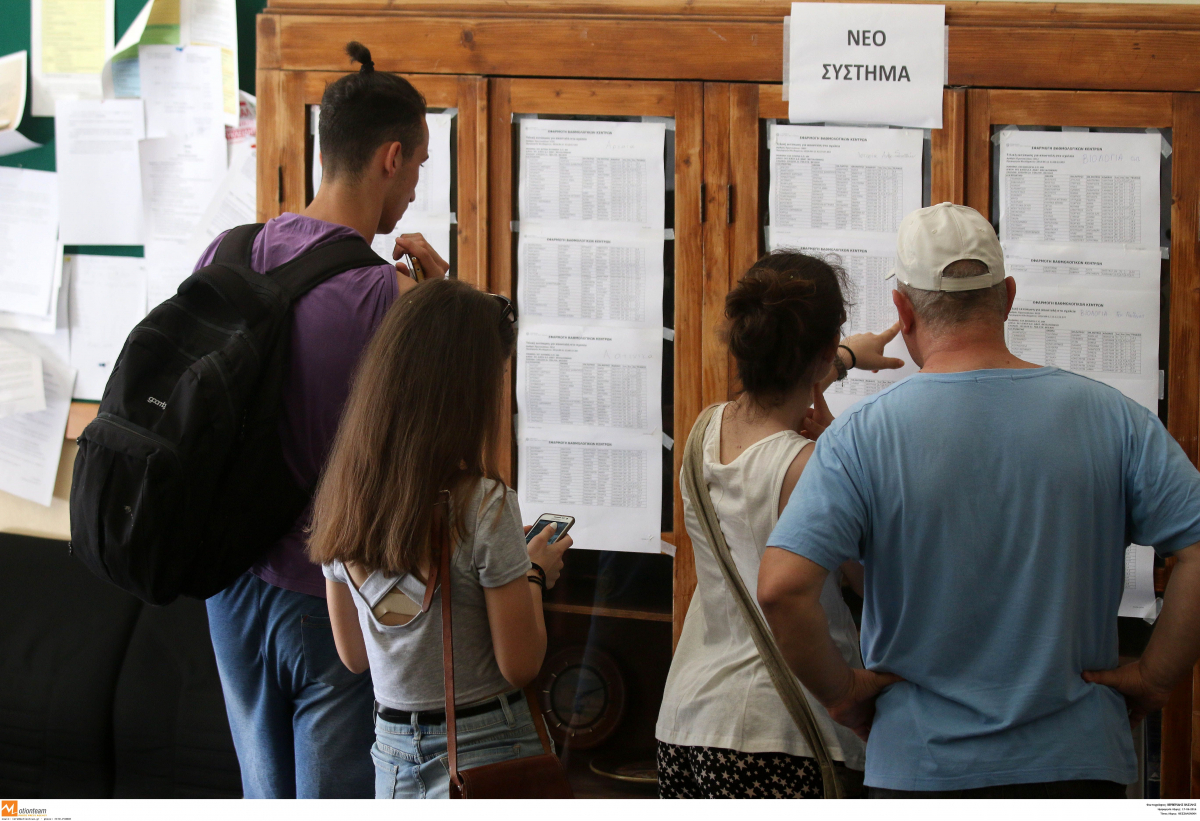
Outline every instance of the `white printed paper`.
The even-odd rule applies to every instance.
[[[240,225],[256,222],[256,148],[252,142],[239,142],[232,147],[233,155],[228,169],[189,239],[188,246],[192,256],[196,258],[222,233]]]
[[[42,379],[46,406],[44,410],[12,416],[0,420],[0,490],[48,507],[51,501],[62,449],[75,373],[68,365],[26,334],[4,331],[0,335],[6,342],[20,346],[40,357],[42,364]]]
[[[227,151],[223,132],[189,138],[172,137],[144,140],[139,143],[141,185],[145,214],[145,234],[147,242],[165,240],[186,243],[198,227],[227,173]]]
[[[102,92],[101,71],[115,39],[115,17],[114,0],[31,0],[31,44],[32,116],[57,116],[55,102],[66,100],[99,100]]]
[[[70,280],[70,346],[71,366],[80,370],[74,396],[85,400],[100,400],[114,365],[130,332],[146,314],[146,277],[142,258],[128,257],[74,255],[74,266]]]
[[[1005,272],[1016,279],[1019,285],[1159,293],[1162,261],[1158,248],[1134,248],[1093,244],[1004,243]]]
[[[428,158],[421,168],[413,201],[409,204],[406,214],[450,214],[453,210],[450,200],[451,182],[451,129],[455,111],[426,113],[426,122],[429,134],[428,145]]]
[[[517,344],[518,494],[526,518],[552,510],[577,517],[573,533],[578,548],[658,553],[660,549],[662,460],[662,308],[665,201],[665,122],[635,123],[525,119],[521,121],[518,200],[521,230],[518,243],[517,300],[521,324]]]
[[[662,340],[661,329],[619,329],[597,326],[562,326],[539,324],[523,328],[518,338],[517,399],[521,422],[526,428],[555,427],[582,431],[611,430],[652,435],[658,443],[661,435],[661,392]]]
[[[893,4],[819,3],[793,3],[791,7],[787,81],[790,121],[795,122],[838,122],[931,128],[942,128],[942,91],[945,79],[945,6],[928,4]]]
[[[519,236],[518,253],[521,286],[518,290],[518,312],[523,322],[538,321],[589,324],[600,320],[615,326],[660,328],[662,324],[664,276],[662,232],[649,229],[625,232],[609,237],[552,235],[534,230],[522,230]]]
[[[58,223],[58,182],[54,173],[20,168],[0,167],[0,306],[7,312],[43,317],[51,314],[54,304]]]
[[[194,252],[188,243],[172,240],[149,240],[144,247],[144,265],[146,276],[146,305],[147,313],[177,293],[179,285],[191,275],[201,252]]]
[[[5,156],[38,147],[40,145],[28,139],[17,130],[23,118],[27,94],[26,65],[27,51],[19,51],[0,58],[0,156]]]
[[[10,342],[0,335],[0,418],[45,410],[46,406],[43,383],[43,364],[40,356]]]
[[[664,228],[664,161],[665,127],[662,123],[636,123],[539,120],[522,120],[520,126],[519,214],[522,224],[562,222],[606,228]]]
[[[33,315],[0,310],[0,329],[12,330],[53,336],[61,323],[65,323],[66,290],[63,286],[64,280],[64,256],[62,243],[56,243],[54,255],[54,267],[52,276],[50,310],[47,314]],[[64,356],[63,361],[67,361],[68,357]]]
[[[239,122],[239,82],[237,26],[235,0],[180,0],[181,42],[196,45],[217,46],[221,51],[224,125],[237,126]]]
[[[848,336],[863,333],[880,333],[894,324],[898,318],[892,296],[895,279],[887,279],[895,263],[895,236],[872,234],[853,235],[841,241],[821,241],[808,238],[790,238],[771,232],[771,250],[789,249],[825,259],[845,270],[848,280],[846,297],[849,304],[847,321],[843,327],[843,335]],[[876,393],[919,370],[913,361],[902,338],[898,334],[884,349],[885,356],[898,358],[907,363],[901,369],[874,372],[852,368],[845,379],[833,383],[825,392],[824,397],[835,417],[863,397]]]
[[[1154,618],[1158,613],[1154,583],[1154,559],[1155,553],[1152,547],[1137,545],[1129,545],[1125,551],[1123,592],[1117,616],[1123,617]]]
[[[147,137],[201,137],[216,134],[224,135],[224,97],[222,85],[222,53],[219,48],[208,46],[143,45],[138,48],[141,95],[145,108]]]
[[[1155,134],[1025,131],[1013,130],[1000,132],[1000,237],[1003,242],[1100,243],[1158,248],[1159,242],[1159,184],[1161,135]]]
[[[546,512],[567,512],[576,518],[572,533],[576,548],[611,551],[656,553],[660,552],[662,490],[661,477],[661,443],[657,437],[607,435],[591,432],[578,435],[544,437],[529,433],[521,434],[522,449],[518,465],[518,501],[526,521],[531,523],[538,514]]]
[[[140,245],[143,241],[142,191],[138,155],[138,141],[144,137],[143,103],[139,100],[97,100],[59,101],[56,112],[56,163],[59,187],[60,239],[64,244],[97,245]]]
[[[311,184],[314,195],[319,191],[323,176],[323,162],[322,158],[319,131],[320,105],[312,105],[308,107],[309,127],[313,143],[311,171]]]
[[[771,230],[793,236],[812,234],[828,237],[831,231],[896,232],[904,216],[922,206],[922,131],[907,129],[801,126],[771,126],[769,130],[770,170],[769,210]]]
[[[1018,279],[1016,298],[1006,326],[1006,341],[1014,356],[1040,365],[1053,366],[1085,375],[1117,388],[1152,411],[1157,412],[1158,388],[1159,299],[1158,293],[1031,286]]]

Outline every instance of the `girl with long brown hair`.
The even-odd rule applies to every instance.
[[[332,452],[316,496],[309,556],[324,567],[330,613],[338,654],[351,671],[371,669],[376,701],[374,758],[377,798],[449,797],[439,591],[426,612],[420,611],[426,584],[444,542],[452,551],[450,578],[453,608],[458,757],[460,769],[543,752],[531,713],[520,689],[535,678],[545,654],[546,638],[541,592],[556,582],[570,537],[548,544],[549,530],[525,543],[515,492],[504,486],[491,459],[500,430],[505,367],[515,345],[515,309],[506,298],[483,293],[455,279],[428,280],[402,296],[386,316],[359,365]]]

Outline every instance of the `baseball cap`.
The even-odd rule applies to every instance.
[[[900,281],[916,289],[935,291],[965,291],[991,287],[1005,280],[1003,252],[991,224],[972,208],[946,202],[911,212],[900,223],[897,239],[897,262],[891,273]],[[971,277],[942,277],[942,273],[948,265],[961,260],[977,260],[987,266],[988,273]]]

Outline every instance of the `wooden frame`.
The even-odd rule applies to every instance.
[[[513,114],[620,116],[658,116],[675,118],[675,189],[674,244],[675,296],[674,429],[677,439],[688,430],[701,409],[701,390],[685,376],[700,366],[701,321],[694,311],[703,269],[701,222],[702,139],[704,133],[702,87],[696,83],[670,82],[560,80],[499,78],[493,81],[490,107],[491,245],[488,288],[513,297],[515,245],[511,228],[516,188],[513,165],[514,149],[511,126]],[[691,578],[689,591],[695,587],[694,565],[685,529],[678,481],[674,485],[673,532],[661,534],[663,539],[675,545],[674,643],[683,618],[678,591]],[[501,446],[503,476],[512,484],[513,431],[506,428]],[[682,445],[674,449],[673,472],[679,475]],[[613,611],[606,614],[640,618],[631,611]],[[511,418],[513,408],[511,395],[504,413]],[[563,606],[546,605],[552,610]]]
[[[379,70],[529,76],[576,76],[771,83],[780,80],[783,40],[780,20],[789,13],[789,3],[724,0],[694,3],[683,0],[602,0],[556,4],[549,0],[528,0],[514,4],[472,0],[444,2],[389,0],[283,0],[259,20],[259,69],[342,70],[342,54],[323,45],[352,39],[367,28],[379,42],[405,45],[375,58]],[[1096,4],[987,3],[954,2],[946,4],[949,27],[949,84],[999,87],[1189,91],[1200,87],[1200,10],[1183,6],[1124,7]],[[564,44],[574,44],[569,66],[560,57]]]
[[[287,211],[300,212],[306,207],[309,167],[306,151],[308,136],[308,106],[319,104],[327,84],[345,75],[346,71],[284,71],[259,69],[257,78],[259,92],[257,149],[258,221],[265,221]],[[424,96],[430,108],[457,108],[457,164],[458,196],[456,205],[457,277],[484,287],[487,267],[487,79],[475,76],[405,74]]]
[[[295,141],[306,136],[296,118],[319,79],[346,70],[341,44],[354,38],[375,46],[377,69],[407,73],[433,100],[455,85],[460,117],[464,117],[463,82],[474,82],[476,217],[478,243],[468,253],[475,283],[496,291],[512,293],[510,112],[536,106],[547,113],[654,113],[665,108],[701,127],[677,131],[675,429],[677,440],[685,436],[701,406],[730,395],[732,372],[713,334],[734,272],[747,268],[761,249],[756,213],[758,116],[786,117],[780,90],[785,0],[274,0],[259,21],[260,216],[267,216],[293,201],[279,196],[304,187],[303,166],[293,169]],[[945,127],[933,133],[933,201],[965,202],[989,213],[991,123],[1170,126],[1174,132],[1169,426],[1193,461],[1200,457],[1200,308],[1200,95],[1188,93],[1200,88],[1200,12],[1197,6],[953,2],[945,8],[949,34],[949,85],[944,97]],[[1200,761],[1200,712],[1192,715],[1190,686],[1179,690],[1164,716],[1163,796],[1200,795],[1200,768],[1191,776],[1191,761]],[[676,486],[675,507],[675,580],[676,637],[695,582]],[[463,123],[460,119],[460,232],[473,213],[462,202]],[[694,234],[680,230],[685,217]]]
[[[992,126],[1017,125],[1171,128],[1173,140],[1169,346],[1167,426],[1194,464],[1200,454],[1200,190],[1195,181],[1200,178],[1200,94],[972,89],[967,92],[966,165],[966,203],[987,216],[992,207]],[[1189,762],[1200,760],[1200,713],[1195,710],[1193,694],[1200,690],[1200,668],[1176,689],[1163,711],[1161,785],[1163,796],[1196,796],[1198,783]]]

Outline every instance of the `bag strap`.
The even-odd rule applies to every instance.
[[[357,236],[339,239],[319,246],[265,273],[282,288],[287,299],[293,302],[313,288],[336,275],[352,269],[388,265],[388,263],[376,254],[362,237]]]
[[[212,262],[218,264],[243,266],[253,270],[252,259],[254,241],[266,225],[262,223],[252,223],[235,227],[225,234],[214,253]]]
[[[703,473],[703,442],[705,433],[717,407],[713,405],[704,410],[691,429],[683,455],[683,480],[697,511],[700,527],[718,560],[721,571],[754,641],[759,654],[780,697],[792,718],[813,751],[821,770],[825,798],[843,798],[841,784],[834,771],[832,758],[817,725],[810,705],[796,678],[787,665],[761,613],[756,606],[736,566],[721,529]]]
[[[448,493],[443,492],[444,505],[439,504],[437,509],[444,509],[445,516],[434,516],[435,543],[439,546],[438,565],[442,582],[441,610],[444,684],[446,701],[447,741],[447,751],[451,798],[462,798],[463,781],[457,767],[457,736],[454,679],[450,559],[451,552],[449,520],[450,510]],[[532,692],[532,684],[523,689],[533,721],[544,750],[548,754],[552,754],[550,741],[539,711],[535,707],[537,701]],[[426,606],[431,599],[430,592],[436,579],[436,574],[427,589]]]
[[[449,506],[447,499],[444,516],[434,515],[434,527],[439,554],[438,561],[442,581],[441,610],[444,682],[446,705],[445,710],[447,725],[447,752],[451,797],[461,797],[463,784],[457,768],[457,738],[452,627],[452,604],[450,570],[450,560],[451,548],[448,530]],[[434,509],[439,510],[444,506],[440,504]]]

